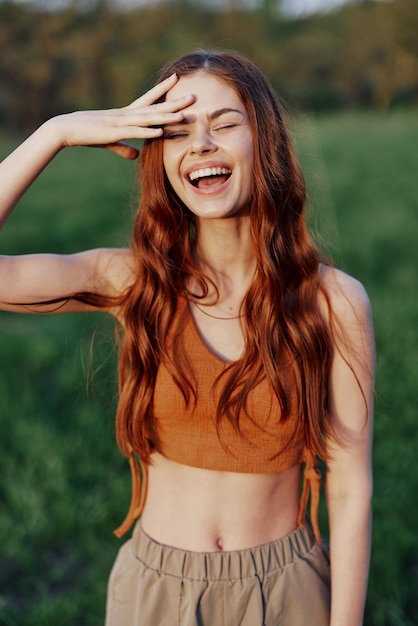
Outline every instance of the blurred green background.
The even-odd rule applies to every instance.
[[[295,144],[309,185],[312,226],[338,264],[366,284],[374,310],[378,356],[374,461],[375,481],[373,553],[365,625],[370,626],[411,626],[418,623],[418,465],[416,460],[418,388],[417,339],[418,193],[418,3],[414,0],[351,3],[328,13],[291,17],[275,2],[225,2],[223,11],[195,1],[147,4],[131,11],[117,11],[108,3],[79,1],[56,10],[56,3],[0,3],[0,153],[4,157],[24,135],[49,116],[69,110],[124,105],[152,84],[156,72],[165,62],[194,47],[227,47],[246,54],[259,64],[288,103]],[[122,521],[130,496],[129,470],[114,441],[114,414],[117,390],[112,322],[101,315],[29,316],[0,314],[0,625],[7,626],[97,626],[103,623],[106,580],[120,542],[110,532]],[[135,206],[134,166],[105,151],[78,148],[61,153],[36,182],[0,234],[0,251],[5,254],[41,251],[70,252],[88,247],[126,245]]]

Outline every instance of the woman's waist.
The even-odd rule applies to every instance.
[[[141,522],[145,532],[158,542],[187,550],[199,551],[238,550],[264,544],[286,535],[295,529],[299,508],[300,464],[285,472],[265,474],[255,474],[231,472],[222,472],[186,466],[169,460],[159,455],[153,455],[153,464],[149,468],[149,480],[146,503]]]
[[[144,564],[151,569],[168,576],[183,579],[190,579],[196,582],[200,580],[206,582],[213,580],[217,581],[261,577],[295,562],[298,558],[302,558],[310,552],[315,544],[315,539],[311,528],[309,524],[296,529],[283,537],[251,548],[229,551],[223,550],[209,551],[194,551],[176,548],[156,541],[145,532],[139,521],[134,530],[132,540],[129,546],[131,552]]]

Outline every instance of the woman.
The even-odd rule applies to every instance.
[[[367,297],[359,282],[322,262],[308,235],[305,220],[305,189],[278,103],[266,79],[251,62],[233,53],[196,51],[167,66],[156,86],[129,106],[120,110],[81,112],[60,116],[45,123],[0,166],[2,224],[32,181],[62,148],[75,145],[104,146],[129,159],[139,154],[122,139],[143,138],[140,177],[142,195],[130,250],[98,249],[67,256],[45,255],[0,258],[0,298],[3,309],[49,311],[59,302],[61,312],[102,308],[115,316],[123,330],[120,357],[120,399],[117,417],[117,441],[131,463],[134,493],[126,520],[115,533],[122,536],[139,516],[132,538],[121,548],[109,581],[106,624],[114,626],[193,624],[355,626],[362,623],[369,561],[370,537],[372,395],[374,356],[371,316]],[[314,463],[317,455],[327,461],[326,493],[330,524],[330,559],[318,527],[317,513],[320,479]],[[309,494],[311,499],[310,522],[305,512]],[[302,495],[298,491],[305,461]]]

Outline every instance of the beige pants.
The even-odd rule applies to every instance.
[[[162,545],[147,537],[138,522],[132,537],[120,550],[111,573],[108,590],[106,626],[329,626],[330,578],[328,548],[323,544],[316,543],[309,527],[301,528],[278,540],[255,548],[241,551],[200,553],[186,551]]]

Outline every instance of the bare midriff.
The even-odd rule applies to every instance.
[[[198,552],[241,550],[264,544],[284,536],[296,529],[299,507],[299,492],[301,468],[299,464],[286,471],[278,473],[258,474],[216,471],[187,466],[170,460],[159,454],[154,454],[149,469],[147,497],[141,521],[144,531],[155,540],[165,545]]]

